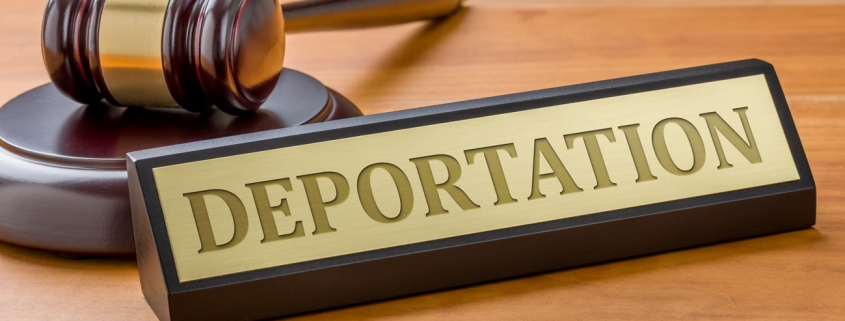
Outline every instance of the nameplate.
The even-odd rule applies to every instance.
[[[815,218],[814,184],[772,67],[764,62],[751,60],[358,118],[131,153],[128,162],[141,278],[149,301],[157,312],[166,310],[170,319],[199,314],[211,318],[266,318],[623,257],[810,226]],[[149,296],[170,293],[171,302],[162,307]],[[185,307],[173,306],[174,295],[192,302]],[[305,289],[291,284],[310,283],[318,289]],[[455,252],[475,260],[454,259]],[[225,304],[227,295],[241,304]],[[404,271],[398,267],[415,262]],[[451,273],[438,279],[436,273]]]

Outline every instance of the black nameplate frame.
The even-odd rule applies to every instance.
[[[139,269],[144,296],[162,320],[221,320],[270,318],[397,297],[653,253],[810,227],[815,223],[815,184],[773,66],[760,60],[747,60],[441,105],[192,143],[130,153],[127,162]]]

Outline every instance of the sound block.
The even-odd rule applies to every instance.
[[[79,254],[131,254],[135,252],[127,183],[125,153],[133,151],[358,116],[362,113],[347,99],[306,74],[285,68],[273,94],[260,110],[251,115],[235,117],[216,110],[201,115],[177,109],[122,108],[102,103],[94,105],[81,105],[66,98],[51,84],[40,86],[17,97],[0,108],[0,208],[0,241],[57,252]]]

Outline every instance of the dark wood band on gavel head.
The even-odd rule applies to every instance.
[[[90,50],[96,50],[96,46],[89,45],[89,37],[91,43],[96,44],[97,22],[91,20],[98,20],[102,2],[97,3],[78,1],[50,1],[45,12],[42,29],[42,52],[45,66],[53,82],[63,93],[76,101],[84,103],[91,103],[96,102],[108,95],[106,88],[100,89],[94,78],[94,73],[89,59],[98,56]]]
[[[228,113],[239,114],[255,110],[270,96],[282,69],[285,45],[283,18],[278,0],[50,0],[44,16],[42,44],[45,65],[55,85],[70,98],[81,103],[92,103],[105,99],[114,105],[164,107],[180,107],[197,112],[208,110],[213,105]]]

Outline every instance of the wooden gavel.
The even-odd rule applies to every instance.
[[[42,33],[42,49],[45,66],[56,87],[67,96],[80,103],[94,103],[104,99],[117,106],[180,107],[190,111],[201,112],[216,106],[229,114],[242,114],[258,109],[274,89],[283,65],[285,49],[285,33],[319,30],[377,26],[441,17],[454,12],[461,6],[461,0],[315,0],[281,4],[276,0],[50,0],[45,11]]]

